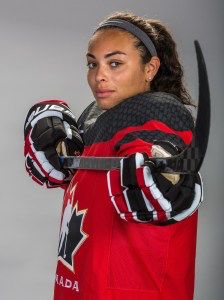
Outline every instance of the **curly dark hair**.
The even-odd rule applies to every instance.
[[[176,47],[176,43],[168,30],[164,24],[162,24],[160,20],[154,19],[147,19],[136,15],[130,12],[115,12],[110,15],[103,20],[99,25],[103,23],[108,20],[119,19],[125,20],[130,22],[138,27],[146,33],[150,38],[154,44],[157,51],[158,56],[160,60],[160,67],[156,75],[150,85],[150,91],[155,92],[165,92],[170,93],[176,95],[183,104],[195,106],[191,98],[184,85],[183,80],[183,69],[180,63]],[[145,64],[149,62],[151,58],[151,55],[148,50],[142,42],[134,35],[135,40],[134,45],[139,51],[142,59],[142,63]],[[105,30],[105,28],[98,28],[95,32],[101,30]],[[124,29],[116,27],[116,29],[124,31]],[[113,28],[113,26],[109,26],[106,28]]]

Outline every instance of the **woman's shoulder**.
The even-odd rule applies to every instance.
[[[148,111],[150,111],[149,105],[150,107],[151,105],[151,109],[154,110],[154,115],[157,120],[161,120],[162,122],[167,123],[173,128],[178,130],[193,129],[194,127],[194,122],[192,114],[189,109],[182,102],[176,95],[164,92],[153,92],[155,93],[151,93],[151,99],[148,103]],[[150,112],[147,113],[150,114]]]
[[[120,124],[119,127],[134,126],[141,125],[151,120],[156,120],[166,124],[174,129],[179,130],[184,130],[193,129],[194,125],[193,117],[190,112],[177,96],[164,92],[144,92],[130,98],[124,101],[107,112],[110,114],[110,119],[114,121],[116,124]]]

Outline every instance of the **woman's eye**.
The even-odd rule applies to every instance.
[[[90,69],[93,69],[94,68],[96,64],[92,62],[88,62],[90,63],[87,63],[87,67]]]
[[[116,61],[113,61],[110,63],[112,67],[119,67],[117,66],[121,65],[121,63]]]

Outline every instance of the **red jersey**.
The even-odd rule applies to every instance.
[[[193,300],[197,219],[197,213],[178,223],[165,226],[159,226],[152,223],[138,223],[126,222],[119,217],[110,200],[107,185],[107,171],[78,170],[72,180],[65,193],[64,197],[58,253],[58,262],[56,274],[54,300],[122,300],[126,299],[135,300]],[[150,155],[153,142],[166,139],[181,148],[190,143],[192,137],[193,121],[189,112],[174,96],[164,93],[148,93],[143,93],[143,97],[132,97],[100,115],[94,123],[88,125],[84,134],[85,148],[83,156],[123,156],[138,152],[145,152]],[[92,105],[87,115],[91,114],[94,105]]]

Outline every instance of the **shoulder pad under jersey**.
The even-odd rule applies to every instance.
[[[104,111],[105,110],[101,110],[97,105],[95,101],[93,101],[82,113],[78,119],[77,122],[79,131],[81,134],[85,134],[85,133],[89,128],[89,127],[93,125],[97,119]]]
[[[194,122],[190,112],[178,99],[175,95],[170,94],[163,92],[148,92],[148,91],[126,99],[117,105],[110,109],[100,116],[91,128],[86,134],[85,141],[87,145],[98,142],[110,140],[117,132],[131,126],[140,126],[151,120],[156,120],[166,124],[166,125],[175,130],[193,130],[194,126]]]

